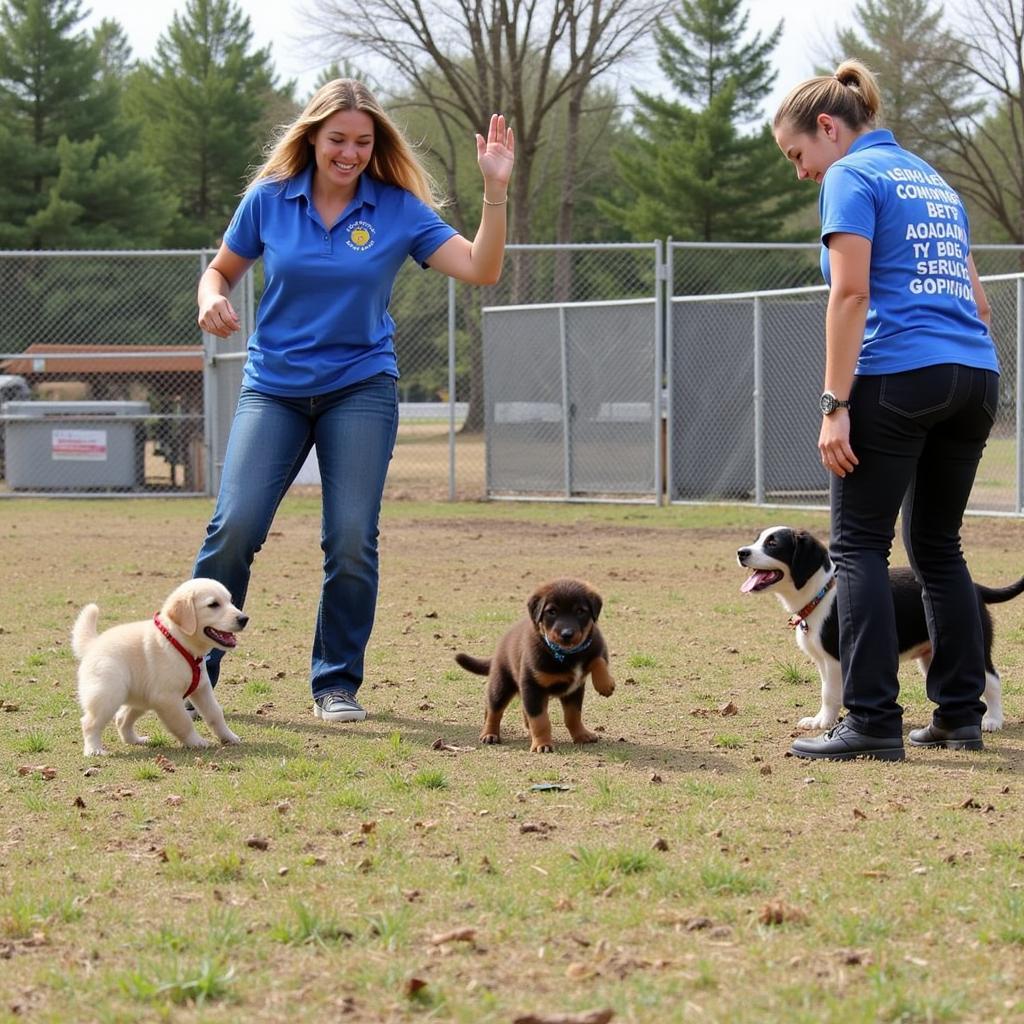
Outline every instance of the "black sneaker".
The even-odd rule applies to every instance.
[[[329,721],[363,721],[366,717],[366,711],[358,702],[353,694],[343,691],[334,691],[314,698],[314,713],[317,718]]]
[[[975,750],[983,750],[982,731],[980,725],[945,729],[933,723],[926,727],[909,731],[909,741],[911,745],[922,747]]]
[[[902,735],[887,737],[870,736],[857,731],[843,720],[819,737],[800,738],[794,741],[790,752],[799,757],[815,759],[850,760],[861,757],[892,761],[903,761],[905,757]]]

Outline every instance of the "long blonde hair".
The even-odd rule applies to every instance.
[[[371,116],[375,127],[373,148],[368,170],[374,178],[409,191],[427,204],[436,208],[444,204],[442,192],[398,127],[384,111],[375,97],[363,83],[353,79],[335,79],[325,84],[313,95],[300,115],[291,123],[282,127],[269,148],[268,156],[246,185],[246,192],[263,180],[284,181],[302,172],[313,159],[312,138],[327,119],[340,111],[357,110]]]
[[[815,134],[817,130],[817,118],[822,112],[841,119],[852,129],[873,127],[880,121],[882,104],[881,95],[874,75],[863,63],[855,59],[846,59],[839,65],[833,75],[813,77],[794,87],[783,100],[774,117],[773,128],[786,124],[799,134]]]

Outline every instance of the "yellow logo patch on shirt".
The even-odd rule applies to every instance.
[[[356,221],[349,229],[346,244],[355,251],[364,251],[372,247],[374,243],[374,227],[366,221]]]

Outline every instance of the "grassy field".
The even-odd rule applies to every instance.
[[[334,1021],[897,1022],[1024,1021],[1024,601],[996,607],[996,661],[1003,674],[1008,725],[979,753],[910,751],[905,764],[806,762],[786,756],[797,719],[817,709],[817,683],[773,597],[741,595],[735,549],[773,521],[827,531],[824,515],[751,509],[388,503],[382,525],[382,590],[362,698],[371,716],[361,725],[325,725],[312,718],[306,669],[319,580],[319,502],[297,496],[286,501],[257,563],[247,608],[253,619],[217,690],[241,746],[186,753],[147,715],[152,747],[126,749],[109,730],[110,758],[83,760],[68,631],[81,604],[98,601],[102,627],[148,616],[189,570],[211,508],[207,501],[0,502],[0,794],[0,1021]],[[563,574],[587,577],[606,598],[602,620],[618,688],[610,700],[588,693],[583,718],[603,741],[576,749],[556,722],[554,755],[532,755],[516,708],[503,746],[480,746],[483,682],[453,664],[456,649],[487,655],[539,581]],[[971,518],[964,545],[977,578],[1003,584],[1024,572],[1019,520]],[[906,726],[927,723],[931,711],[915,668],[903,672]]]

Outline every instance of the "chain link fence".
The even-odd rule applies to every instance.
[[[812,287],[719,294],[669,296],[666,341],[668,456],[665,491],[670,501],[713,500],[828,507],[828,473],[821,465],[816,446],[820,422],[817,400],[824,371],[823,335],[827,290],[821,285]],[[992,311],[992,332],[1001,365],[999,409],[968,508],[977,512],[1016,513],[1023,511],[1024,473],[1021,464],[1022,397],[1018,387],[1019,366],[1024,358],[1024,273],[983,276]]]
[[[195,286],[203,263],[201,252],[78,251],[74,252],[0,251],[0,473],[6,493],[40,493],[197,494],[209,489],[204,410],[204,367],[202,337],[194,313]]]
[[[400,427],[386,493],[387,498],[580,497],[654,501],[721,500],[824,504],[827,484],[815,454],[825,301],[815,245],[654,244],[509,246],[501,283],[473,289],[407,263],[396,282],[391,303],[400,371]],[[211,251],[5,252],[0,252],[0,496],[39,494],[214,494],[216,490],[260,287],[259,264],[232,296],[244,325],[230,340],[204,336],[195,323],[195,286]],[[1024,353],[1021,314],[1024,247],[979,245],[972,251],[988,285],[1003,373],[999,419],[983,463],[971,507],[1018,512],[1023,488],[1019,456],[1022,416],[1016,369]],[[312,459],[296,483],[318,484]]]
[[[819,286],[822,280],[819,259],[821,246],[817,243],[704,243],[674,242],[670,240],[667,253],[668,277],[673,295],[700,295],[749,292]],[[1024,273],[1024,246],[982,244],[971,248],[980,275]]]

